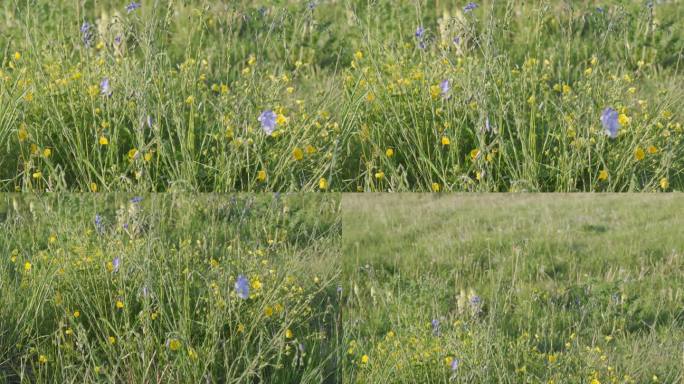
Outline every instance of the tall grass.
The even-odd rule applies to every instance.
[[[666,77],[682,78],[678,67],[682,52],[676,40],[655,32],[652,12],[643,7],[609,8],[600,13],[587,4],[528,2],[490,2],[466,14],[456,5],[435,11],[429,7],[397,7],[391,10],[389,25],[384,12],[367,12],[367,39],[347,79],[349,99],[356,100],[355,124],[361,128],[352,140],[359,151],[347,157],[348,178],[360,173],[356,181],[360,190],[596,191],[657,190],[662,179],[680,180],[681,126],[671,122],[671,114],[682,103],[680,90],[667,84]],[[609,139],[603,132],[599,118],[602,110],[610,105],[622,111],[630,119],[616,140]],[[651,146],[654,156],[636,159],[638,147],[644,151]],[[668,46],[669,58],[659,57],[659,46]],[[443,94],[438,84],[447,79],[451,88]],[[414,12],[414,19],[404,18],[404,24],[392,22]],[[413,33],[419,26],[425,30],[420,38]],[[671,4],[676,13],[681,8]],[[608,175],[599,178],[604,169]]]
[[[106,194],[102,196],[62,195],[44,197],[7,195],[3,198],[0,230],[0,382],[64,383],[76,380],[87,382],[339,382],[338,339],[341,335],[339,300],[337,290],[340,225],[338,211],[338,197],[270,196],[147,196],[141,202],[129,201],[130,196]],[[242,274],[249,285],[248,296],[241,297],[235,283]]]
[[[682,10],[680,1],[656,2],[651,8],[638,1],[603,4],[600,12],[594,2],[484,1],[470,13],[463,13],[464,2],[422,1],[289,1],[273,3],[189,1],[142,1],[142,7],[127,14],[121,1],[78,2],[9,0],[0,5],[2,65],[0,69],[0,185],[4,190],[141,191],[312,191],[442,190],[639,191],[682,189],[681,88]],[[600,112],[610,105],[629,118],[616,139],[607,139],[600,124]],[[256,118],[266,109],[281,115],[274,135],[265,134]],[[446,78],[452,86],[446,98],[433,91]],[[111,96],[101,95],[100,82],[109,78]],[[426,29],[421,43],[414,35],[419,25]],[[86,34],[79,32],[85,21],[93,25]],[[634,156],[639,150],[646,152],[642,160]]]

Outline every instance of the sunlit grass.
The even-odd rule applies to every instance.
[[[101,196],[83,195],[39,196],[5,195],[0,202],[0,382],[30,382],[61,383],[77,378],[84,382],[319,382],[339,381],[337,349],[340,333],[338,288],[339,267],[338,260],[340,227],[336,195],[302,196],[212,196],[151,195],[138,201],[130,196],[105,194]],[[236,284],[241,275],[247,287]]]
[[[682,5],[675,1],[609,3],[534,1],[477,2],[477,7],[464,13],[465,2],[357,1],[216,2],[201,0],[178,2],[141,1],[141,7],[127,13],[126,2],[110,0],[84,4],[67,0],[30,2],[10,0],[0,4],[0,148],[0,188],[4,190],[147,191],[664,191],[682,188],[682,80]],[[620,113],[620,128],[615,139],[605,135],[600,115],[608,106]],[[273,113],[275,125],[265,130],[258,118],[267,110]],[[439,89],[447,79],[448,91]]]
[[[347,353],[344,375],[346,382],[408,382],[605,383],[679,383],[683,378],[684,346],[684,243],[679,234],[684,200],[682,196],[477,195],[440,196],[403,194],[395,195],[344,195],[342,204],[343,226],[343,280],[347,289],[344,299],[344,330]]]

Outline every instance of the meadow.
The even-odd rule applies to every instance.
[[[323,383],[340,381],[339,359],[341,328],[338,285],[340,238],[339,196],[334,194],[302,195],[176,195],[74,194],[41,196],[4,194],[0,198],[0,383],[256,383]]]
[[[346,349],[343,379],[350,383],[617,383],[681,383],[684,379],[684,242],[681,233],[684,210],[684,196],[675,195],[517,195],[344,194],[342,201],[343,245],[342,260],[344,344]]]
[[[680,0],[640,1],[432,1],[354,0],[270,1],[146,0],[136,1],[4,0],[0,6],[0,191],[212,191],[670,191],[684,188],[683,95],[684,6]]]

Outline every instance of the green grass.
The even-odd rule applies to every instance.
[[[126,382],[236,382],[338,382],[341,328],[338,292],[340,236],[339,196],[333,195],[250,195],[218,196],[150,195],[137,204],[124,194],[35,196],[36,195],[0,195],[0,383]],[[242,299],[236,295],[235,284],[239,274],[250,280],[250,296]]]
[[[479,1],[479,7],[465,15],[465,1],[315,1],[311,10],[308,1],[142,1],[142,8],[126,13],[127,1],[7,0],[0,5],[0,190],[8,191],[320,191],[646,191],[684,189],[682,54],[684,47],[684,8],[679,0],[657,1],[651,9],[642,1]],[[610,105],[626,117],[617,139],[609,139],[601,128],[600,113]],[[281,118],[273,136],[264,134],[257,119],[263,110],[275,110]],[[110,81],[112,97],[101,95],[100,84],[105,77]],[[449,98],[439,95],[438,83],[450,80]],[[418,26],[425,27],[424,50],[414,35]],[[84,22],[93,25],[86,36],[79,31]]]
[[[254,194],[144,195],[141,202],[131,202],[132,194],[0,195],[0,383],[81,381],[88,382],[321,382],[370,383],[380,382],[541,383],[680,383],[684,378],[684,240],[680,237],[684,200],[680,194],[659,195],[573,194],[344,194]],[[234,282],[240,274],[250,279],[250,298],[238,298]]]
[[[380,195],[344,195],[342,200],[343,244],[342,274],[345,288],[344,307],[344,330],[347,355],[343,374],[346,382],[573,383],[681,383],[684,377],[684,241],[681,236],[684,196],[604,195]],[[459,367],[452,372],[450,359],[458,359]],[[432,319],[439,321],[439,335],[431,326]],[[472,304],[471,299],[477,295],[482,303]]]

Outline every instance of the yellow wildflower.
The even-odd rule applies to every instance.
[[[661,178],[659,182],[660,187],[664,190],[669,188],[669,183],[668,179],[664,177],[665,178]]]
[[[263,182],[266,180],[267,176],[266,171],[264,170],[260,170],[259,172],[258,170],[257,179],[258,181]]]
[[[572,88],[568,85],[567,84],[563,84],[562,87],[562,91],[563,95],[567,95],[571,93],[572,92]]]
[[[629,124],[630,123],[630,119],[625,113],[621,113],[618,117],[618,121],[621,126],[625,126]]]
[[[435,100],[440,97],[441,92],[441,88],[437,85],[432,85],[430,88],[430,94],[432,99]]]
[[[634,152],[634,156],[637,161],[640,161],[644,159],[645,158],[645,154],[644,150],[640,147],[637,147]]]
[[[21,142],[25,141],[28,137],[28,132],[26,128],[26,124],[24,123],[22,123],[19,128],[18,133],[17,133],[19,141]]]
[[[254,290],[258,290],[262,288],[263,285],[262,284],[259,279],[260,278],[254,278],[253,280],[252,278],[251,286]]]
[[[176,351],[181,348],[181,344],[180,340],[176,339],[177,338],[173,338],[169,340],[167,345],[170,350],[175,352]]]
[[[100,90],[98,86],[96,85],[92,85],[87,88],[87,92],[90,97],[96,97],[100,92]],[[98,113],[97,110],[96,113]]]
[[[304,155],[302,149],[298,148],[300,147],[295,147],[292,153],[295,160],[299,161],[302,160]]]

